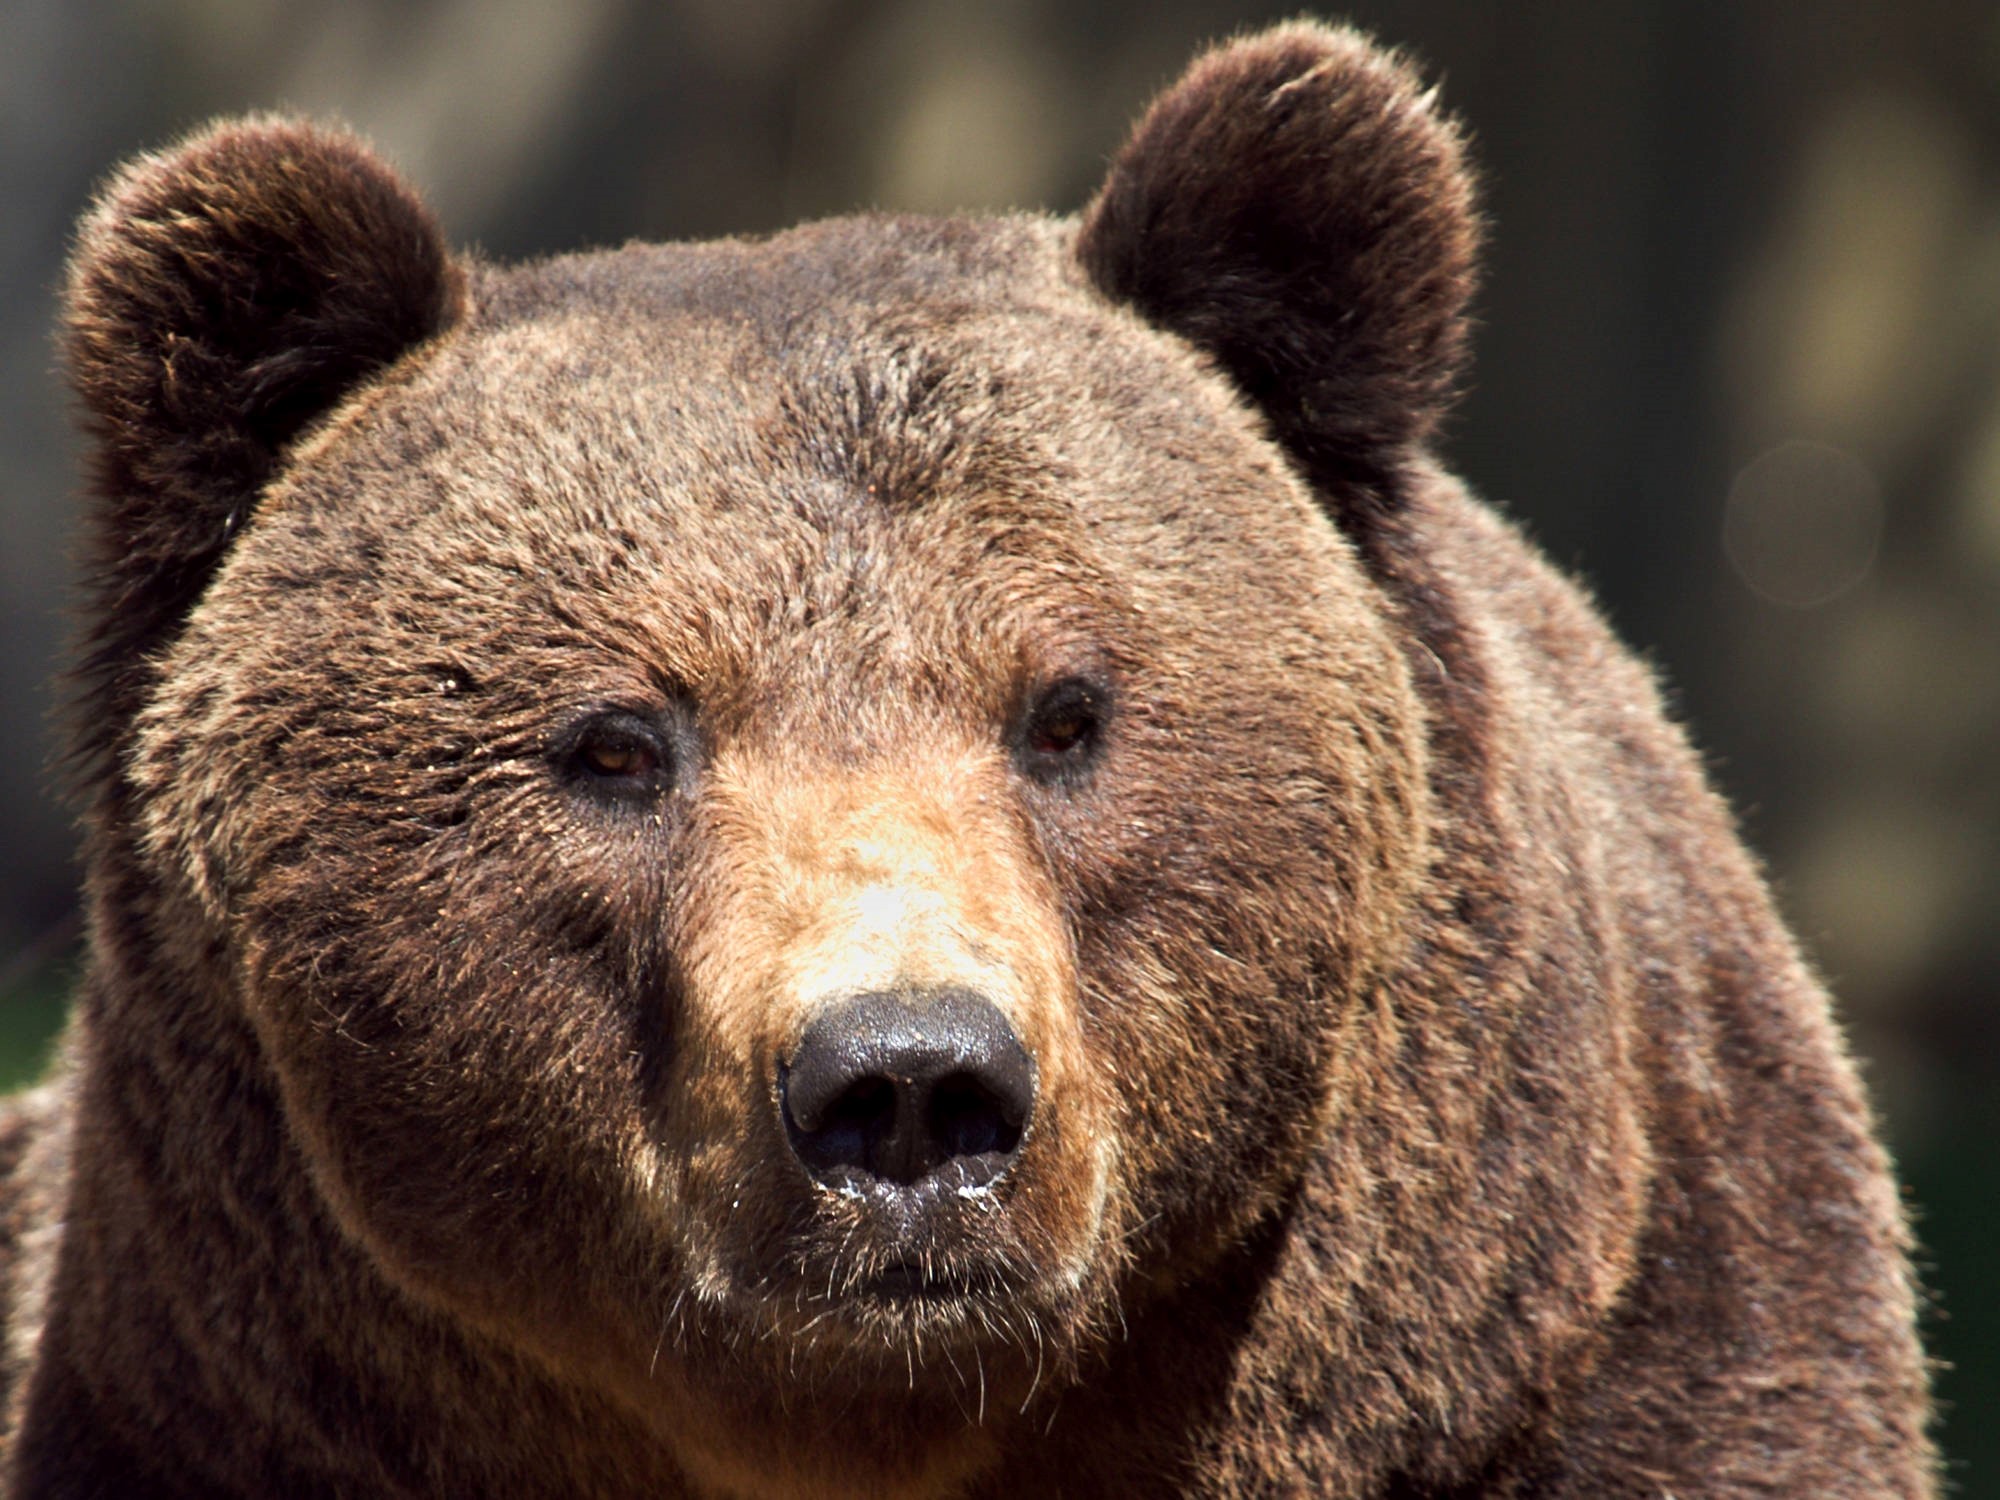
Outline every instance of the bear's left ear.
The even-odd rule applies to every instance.
[[[1401,473],[1450,405],[1461,370],[1480,231],[1462,138],[1409,67],[1355,32],[1297,22],[1216,48],[1153,104],[1113,163],[1108,179],[1083,216],[1076,253],[1099,290],[1208,352],[1260,409],[1344,527],[1361,531],[1398,503]]]
[[[80,728],[87,748],[113,745],[136,707],[153,653],[170,639],[254,510],[287,445],[350,393],[460,316],[465,281],[428,209],[375,155],[346,133],[279,118],[255,117],[212,125],[170,151],[137,159],[116,176],[82,225],[69,271],[61,348],[92,444],[93,493],[86,519],[88,647]]]

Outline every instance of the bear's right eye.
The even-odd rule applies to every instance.
[[[668,790],[673,780],[673,754],[666,734],[639,715],[621,710],[591,715],[572,731],[558,759],[568,781],[586,792],[619,800],[648,800]]]
[[[579,752],[579,759],[591,773],[602,777],[628,779],[649,775],[656,769],[656,760],[648,746],[614,741],[587,743]]]

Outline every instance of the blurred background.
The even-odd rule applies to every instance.
[[[1962,1496],[2000,1497],[2000,721],[2000,9],[1987,0],[1611,0],[1509,7],[1471,0],[1374,0],[1344,13],[1420,57],[1476,136],[1494,226],[1475,385],[1446,441],[1451,463],[1598,590],[1620,631],[1658,665],[1840,1000],[1918,1212],[1952,1472]],[[345,119],[375,140],[428,194],[455,240],[510,258],[620,241],[756,231],[852,208],[1078,207],[1140,106],[1204,40],[1296,9],[1195,0],[421,0],[0,0],[0,784],[0,1088],[34,1075],[56,1026],[77,940],[71,822],[55,794],[49,679],[61,656],[75,457],[47,340],[68,230],[111,164],[220,112],[284,106]]]

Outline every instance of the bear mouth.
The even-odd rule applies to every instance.
[[[952,1233],[868,1235],[843,1234],[838,1251],[823,1240],[812,1246],[799,1246],[797,1281],[810,1301],[837,1318],[847,1312],[869,1322],[877,1312],[899,1310],[922,1316],[977,1316],[977,1310],[1003,1307],[1031,1294],[1030,1277],[1022,1276],[1018,1256],[997,1245]]]
[[[839,1327],[867,1342],[915,1337],[959,1339],[1029,1308],[1039,1307],[1048,1290],[1038,1285],[1016,1227],[1003,1214],[988,1213],[975,1220],[953,1201],[931,1205],[931,1212],[911,1212],[909,1203],[877,1204],[867,1195],[830,1204],[831,1212],[791,1239],[784,1275],[764,1285],[777,1303],[791,1308],[828,1333]]]
[[[910,1391],[911,1370],[940,1369],[948,1382],[984,1379],[994,1400],[1011,1390],[1017,1403],[1102,1333],[1115,1260],[1096,1255],[1102,1214],[1094,1214],[1086,1234],[1070,1237],[1048,1201],[1032,1161],[1016,1161],[1011,1171],[986,1183],[960,1180],[949,1171],[926,1189],[914,1191],[879,1182],[809,1183],[789,1174],[738,1212],[706,1220],[722,1232],[700,1249],[713,1258],[687,1313],[718,1351],[764,1350],[791,1381],[803,1370],[853,1396],[899,1400]]]
[[[902,1258],[889,1261],[856,1283],[851,1294],[859,1299],[894,1304],[949,1304],[1005,1297],[1010,1290],[1001,1276],[990,1270],[944,1267],[915,1258]]]

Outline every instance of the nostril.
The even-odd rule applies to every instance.
[[[880,1124],[893,1122],[896,1106],[895,1086],[887,1078],[869,1077],[858,1081],[835,1099],[827,1113],[828,1117],[822,1128],[838,1128],[864,1130]]]
[[[794,1111],[791,1115],[796,1150],[802,1139],[808,1164],[823,1172],[843,1167],[866,1169],[869,1163],[881,1155],[883,1146],[895,1131],[897,1100],[895,1087],[887,1078],[865,1077],[854,1082],[809,1118],[814,1121],[808,1128]]]
[[[956,1165],[957,1180],[970,1185],[996,1177],[1020,1146],[1035,1099],[1035,1066],[997,1007],[968,991],[863,995],[830,1007],[809,1025],[790,1061],[780,1067],[779,1091],[788,1140],[799,1159],[820,1181],[844,1185],[873,1179],[913,1187],[949,1163]]]
[[[929,1129],[947,1156],[973,1157],[996,1152],[1010,1154],[1016,1149],[1021,1135],[1020,1123],[1007,1120],[1007,1103],[976,1076],[962,1073],[945,1077],[933,1088],[929,1104]]]

